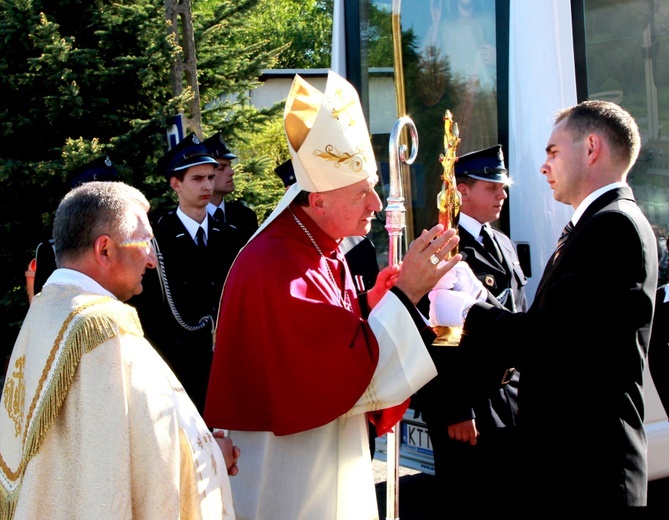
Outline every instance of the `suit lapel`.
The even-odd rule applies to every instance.
[[[627,198],[634,201],[633,192],[629,186],[625,186],[607,191],[592,202],[584,212],[574,227],[570,237],[565,243],[560,250],[560,254],[554,262],[555,251],[550,257],[538,286],[536,293],[536,298],[538,299],[551,275],[560,264],[568,252],[570,247],[575,241],[575,239],[586,226],[588,221],[597,213],[616,200]]]
[[[489,267],[489,269],[498,273],[501,275],[506,275],[504,268],[500,264],[498,260],[494,258],[476,238],[464,228],[460,226],[459,231],[460,239],[460,250],[468,256],[473,256],[479,262],[484,264]],[[500,244],[499,248],[505,260],[508,264],[508,258]]]
[[[492,229],[494,238],[502,255],[504,264],[503,268],[505,272],[509,274],[509,277],[513,276],[513,264],[512,259],[516,253],[509,250],[510,239],[505,240],[501,238],[501,233],[494,229]]]
[[[166,214],[157,224],[163,229],[159,233],[168,240],[178,245],[178,247],[190,247],[195,248],[195,243],[185,227],[177,215],[175,211]]]

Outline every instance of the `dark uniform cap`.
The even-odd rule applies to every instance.
[[[292,163],[290,159],[275,168],[275,173],[280,177],[284,184],[286,188],[290,186],[296,182],[296,179]]]
[[[219,158],[232,160],[238,158],[227,147],[220,131],[213,136],[207,139],[203,143],[214,157]]]
[[[455,177],[465,176],[476,179],[492,182],[505,184],[509,183],[508,171],[505,166],[502,146],[498,144],[492,147],[463,155],[458,158],[455,164]]]
[[[119,181],[120,177],[112,162],[111,158],[107,155],[98,158],[88,163],[74,169],[68,174],[68,181],[72,189],[82,184],[93,181]]]
[[[206,164],[218,165],[217,161],[195,134],[191,133],[181,141],[170,149],[158,162],[158,169],[159,173],[165,176],[168,181],[174,176],[174,172],[187,169],[194,166]]]

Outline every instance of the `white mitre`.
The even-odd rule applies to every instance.
[[[300,191],[323,192],[345,187],[376,176],[377,168],[369,133],[357,91],[351,84],[333,71],[329,71],[324,94],[296,74],[285,104],[284,117],[284,127],[294,170],[296,181],[286,192],[275,209],[256,233],[256,235],[290,204]]]
[[[324,95],[297,75],[294,80],[285,106],[284,125],[297,182],[301,189],[310,192],[323,192],[351,185],[374,176],[377,168],[367,126],[357,92],[353,86],[336,73],[330,70]]]

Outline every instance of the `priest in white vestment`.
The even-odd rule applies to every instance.
[[[231,520],[235,518],[226,462],[221,449],[171,370],[144,337],[135,309],[122,302],[140,292],[143,272],[156,264],[151,242],[152,232],[147,218],[148,202],[139,191],[119,182],[91,182],[72,190],[62,201],[55,216],[54,231],[58,269],[51,275],[40,294],[35,295],[12,352],[0,404],[0,520],[113,520],[126,519],[149,520]]]

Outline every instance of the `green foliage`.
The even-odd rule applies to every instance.
[[[174,199],[166,180],[155,173],[155,164],[166,148],[165,127],[175,113],[186,113],[193,94],[187,87],[178,97],[172,95],[171,74],[173,59],[182,52],[175,37],[168,30],[164,0],[59,0],[3,0],[0,4],[0,40],[3,52],[0,56],[0,137],[0,179],[6,199],[0,209],[0,260],[5,275],[0,279],[0,304],[4,309],[0,329],[4,349],[10,349],[26,310],[24,272],[39,242],[49,237],[54,210],[68,188],[65,182],[68,170],[110,152],[124,180],[142,189],[155,207],[173,205]],[[250,105],[248,92],[257,86],[261,70],[275,66],[282,49],[247,40],[246,33],[252,10],[262,3],[258,0],[196,0],[192,7],[204,138],[220,129],[235,142],[238,135],[248,140],[279,112],[280,107],[258,112]],[[258,160],[247,165],[239,161],[240,170],[260,168]]]
[[[277,116],[270,121],[258,132],[244,134],[240,143],[235,149],[239,159],[239,164],[234,166],[235,172],[235,191],[231,194],[231,198],[241,198],[255,211],[261,223],[265,220],[285,191],[282,181],[274,172],[275,168],[289,158],[289,154],[284,131],[282,117]]]
[[[238,42],[241,45],[258,45],[260,49],[273,49],[288,45],[281,53],[275,67],[281,69],[304,68],[328,68],[330,64],[333,0],[259,0],[257,7],[250,11],[248,23],[244,34]]]
[[[394,44],[392,30],[392,19],[391,12],[386,9],[380,9],[375,5],[370,3],[369,8],[368,47],[368,56],[367,58],[369,67],[394,67]],[[414,41],[413,29],[406,31],[402,31],[402,43],[405,48],[408,41]]]

